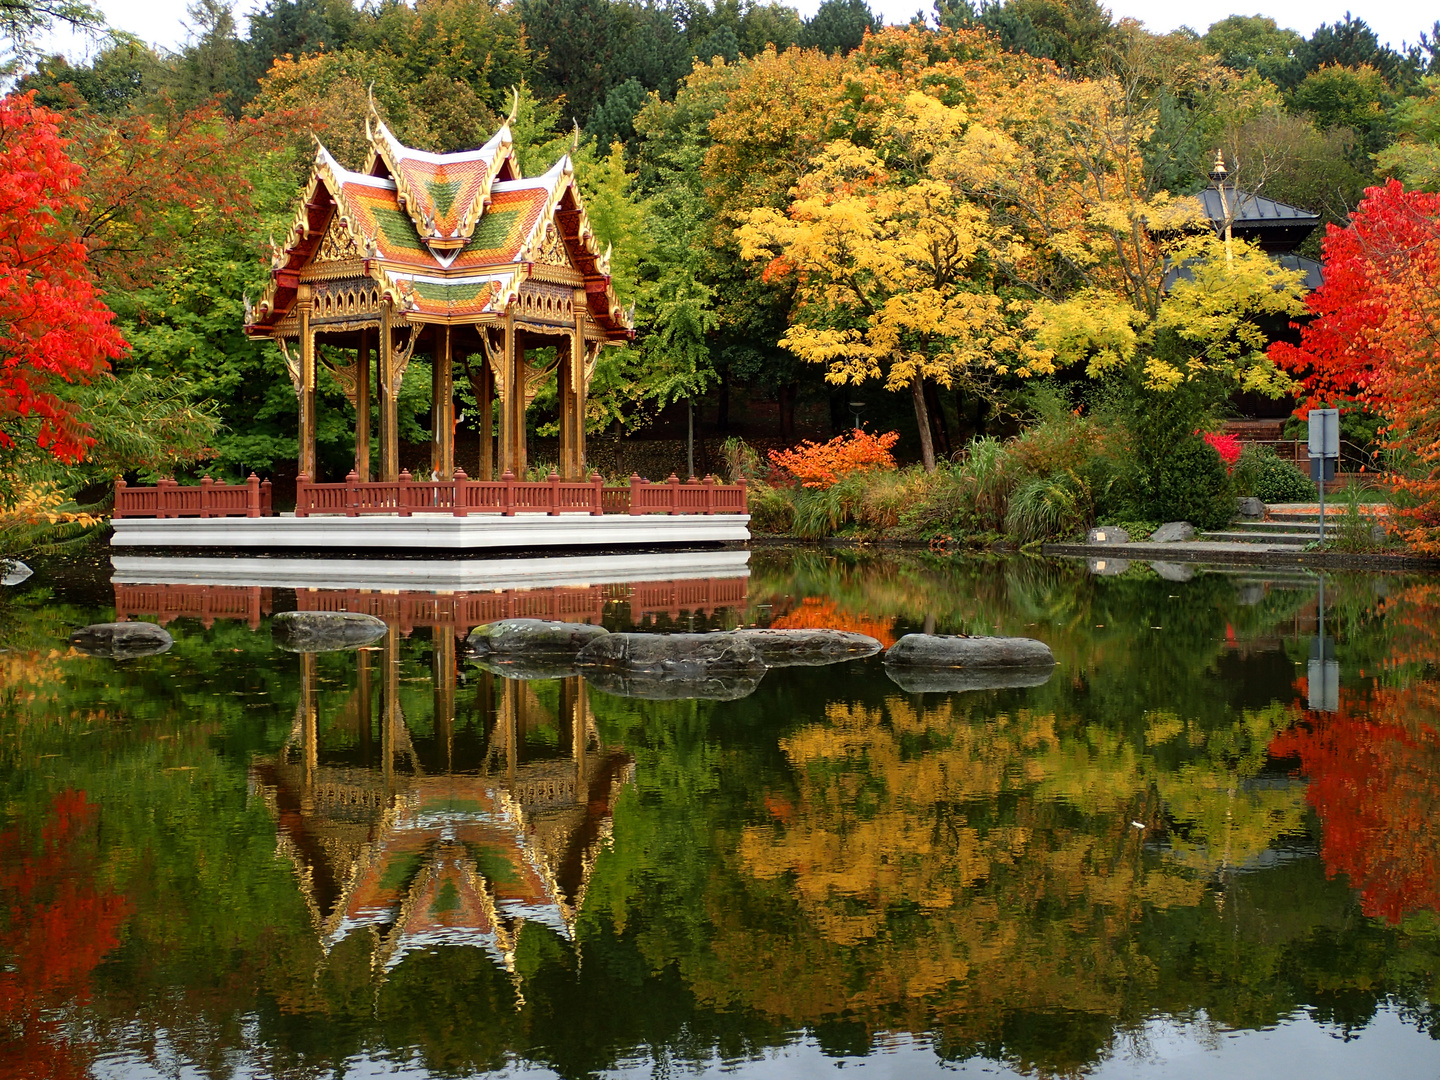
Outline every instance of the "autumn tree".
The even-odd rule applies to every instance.
[[[1386,420],[1385,442],[1396,456],[1395,484],[1414,498],[1416,504],[1408,510],[1408,539],[1424,552],[1440,552],[1440,359],[1440,195],[1407,191],[1395,180],[1369,190],[1345,230],[1331,225],[1324,244],[1326,280],[1306,301],[1313,318],[1302,328],[1299,346],[1279,342],[1269,350],[1274,360],[1303,378],[1310,405],[1349,399],[1366,405]]]
[[[60,134],[61,116],[34,105],[32,94],[0,98],[0,451],[14,453],[25,442],[63,461],[77,461],[92,442],[83,417],[57,392],[59,386],[99,378],[126,347],[95,287],[82,238],[72,224],[73,215],[86,212],[87,204],[80,192],[81,170],[69,157]]]

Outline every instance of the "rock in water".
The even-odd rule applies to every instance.
[[[567,678],[580,674],[574,663],[574,656],[485,654],[467,656],[466,661],[483,670],[506,679],[522,680],[545,680]]]
[[[874,638],[858,633],[825,629],[748,629],[735,631],[735,635],[751,644],[768,667],[798,666],[820,666],[873,655],[883,650],[883,644]]]
[[[1110,557],[1108,558],[1090,558],[1087,563],[1090,574],[1104,576],[1117,576],[1129,570],[1131,564],[1129,560]]]
[[[936,670],[957,669],[969,672],[1005,669],[1041,669],[1047,671],[1056,665],[1050,647],[1039,640],[1020,638],[954,635],[908,634],[901,638],[884,656],[887,667]]]
[[[955,668],[905,668],[886,665],[886,672],[891,681],[904,690],[912,693],[949,692],[1042,686],[1053,675],[1054,667],[973,669]]]
[[[620,671],[592,668],[585,672],[586,682],[592,687],[603,692],[624,697],[653,700],[687,700],[694,699],[727,701],[741,699],[753,693],[760,683],[763,674],[727,674],[696,678],[682,678],[648,675],[635,675]]]
[[[16,559],[5,560],[0,558],[0,585],[7,586],[16,586],[29,579],[33,574],[33,570],[20,560]]]
[[[766,665],[755,647],[734,631],[717,633],[673,634],[610,634],[593,639],[576,657],[576,666],[582,669],[604,669],[619,672],[632,677],[646,676],[684,680],[698,680],[717,675],[763,675]]]
[[[323,652],[353,649],[375,641],[386,633],[387,625],[383,620],[366,614],[349,612],[290,611],[275,615],[271,621],[272,636],[281,648],[294,652]]]
[[[1182,521],[1164,523],[1155,530],[1150,537],[1150,542],[1161,543],[1188,542],[1194,538],[1196,530],[1190,523]]]
[[[1131,541],[1127,530],[1113,526],[1099,526],[1088,531],[1087,536],[1087,543],[1094,545],[1113,544],[1126,544]]]
[[[128,659],[161,654],[169,650],[173,644],[172,636],[163,628],[150,622],[118,622],[87,626],[71,634],[67,642],[86,655],[116,659]]]
[[[467,638],[466,649],[476,656],[515,656],[519,654],[572,658],[591,641],[609,635],[603,627],[585,623],[519,618],[501,620],[474,628]]]

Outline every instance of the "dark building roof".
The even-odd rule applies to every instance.
[[[1318,214],[1282,202],[1257,195],[1227,185],[1225,196],[1233,211],[1232,234],[1259,244],[1265,251],[1275,254],[1288,252],[1301,243],[1321,222]],[[1223,230],[1225,214],[1220,190],[1213,185],[1196,194],[1217,231]]]
[[[1274,257],[1279,264],[1288,269],[1297,269],[1304,272],[1304,287],[1308,290],[1312,291],[1319,288],[1324,281],[1322,264],[1315,260],[1292,254],[1279,254]]]

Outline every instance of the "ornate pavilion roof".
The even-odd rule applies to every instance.
[[[610,283],[608,251],[601,253],[583,206],[568,153],[542,175],[523,179],[515,157],[509,121],[479,150],[434,155],[403,146],[377,117],[366,124],[370,148],[366,172],[343,168],[321,144],[294,223],[272,258],[271,281],[256,305],[247,308],[246,332],[254,336],[294,336],[292,313],[301,279],[371,278],[404,322],[483,323],[499,319],[530,278],[585,289],[587,315],[608,337],[628,337],[632,320],[620,307]]]

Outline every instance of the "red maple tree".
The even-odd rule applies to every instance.
[[[12,449],[20,438],[30,439],[62,461],[76,461],[92,443],[81,417],[55,392],[58,382],[85,382],[107,371],[110,363],[127,348],[92,280],[86,250],[71,221],[86,203],[79,190],[83,170],[69,158],[60,130],[61,116],[34,104],[33,94],[0,97],[0,449]]]
[[[1330,225],[1324,243],[1325,282],[1307,300],[1314,319],[1301,328],[1301,344],[1275,343],[1269,354],[1281,366],[1302,376],[1307,395],[1305,405],[1361,403],[1385,418],[1385,444],[1399,453],[1402,467],[1392,482],[1413,496],[1407,539],[1423,552],[1440,553],[1440,194],[1407,191],[1393,179],[1383,187],[1371,187],[1344,230]]]

